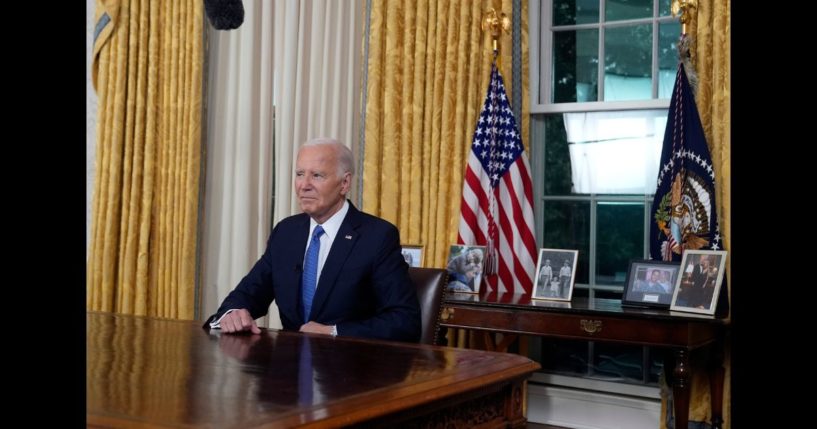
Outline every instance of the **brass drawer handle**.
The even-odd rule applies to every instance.
[[[589,334],[593,334],[601,331],[602,327],[602,320],[590,320],[582,319],[580,321],[581,329]]]
[[[453,319],[454,315],[454,311],[455,312],[453,308],[445,307],[444,307],[441,313],[441,320],[443,321],[447,321]]]

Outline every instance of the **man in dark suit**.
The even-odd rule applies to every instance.
[[[225,334],[247,331],[261,333],[254,320],[264,315],[272,301],[276,301],[284,329],[326,334],[407,341],[419,341],[421,324],[418,298],[408,275],[408,268],[401,253],[399,233],[395,226],[384,220],[359,211],[345,198],[350,189],[354,166],[352,152],[345,146],[334,139],[315,139],[304,144],[299,150],[296,165],[295,190],[300,206],[304,213],[289,217],[278,223],[271,232],[265,252],[239,284],[226,298],[216,313],[206,320],[205,327],[220,328]]]
[[[691,307],[703,309],[708,309],[709,303],[705,302],[706,294],[706,289],[711,269],[710,268],[710,261],[708,255],[701,255],[700,258],[699,263],[694,266],[691,276],[691,287],[688,296],[688,306]]]

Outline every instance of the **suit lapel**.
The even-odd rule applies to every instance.
[[[338,277],[344,264],[359,238],[359,234],[356,230],[359,225],[359,220],[358,211],[350,203],[348,212],[334,240],[329,253],[322,269],[315,296],[313,298],[312,311],[314,315],[313,319],[317,319],[326,300],[335,286]]]

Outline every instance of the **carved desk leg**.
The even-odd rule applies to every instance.
[[[506,396],[505,410],[505,420],[510,428],[522,429],[528,425],[524,411],[526,403],[526,392],[527,380],[519,380],[509,385],[510,393],[511,394]]]
[[[690,394],[691,374],[691,368],[689,362],[689,351],[682,349],[675,349],[675,366],[673,372],[673,384],[672,382],[673,394],[675,428],[687,428],[688,422]]]
[[[710,360],[709,375],[711,399],[711,404],[712,418],[711,423],[713,429],[721,429],[723,422],[722,414],[723,396],[723,387],[725,374],[725,370],[723,366],[723,341],[716,341],[712,346],[712,350],[710,354]]]

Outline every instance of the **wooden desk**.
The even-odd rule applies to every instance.
[[[673,388],[675,427],[687,428],[690,391],[691,371],[689,356],[692,350],[714,343],[709,366],[712,404],[712,428],[720,428],[722,424],[722,398],[724,371],[723,367],[722,340],[728,325],[723,319],[710,316],[656,309],[622,307],[620,300],[575,298],[570,302],[531,300],[530,296],[497,293],[492,290],[478,294],[448,293],[444,303],[440,326],[502,333],[508,335],[498,349],[505,347],[519,334],[580,340],[603,341],[671,348],[674,356],[665,362],[666,377]]]
[[[230,428],[259,427],[329,427],[352,426],[381,427],[453,423],[465,428],[479,424],[488,427],[524,427],[526,422],[522,412],[525,380],[541,366],[526,358],[515,355],[393,342],[363,340],[267,330],[258,335],[231,335],[207,332],[196,322],[169,320],[90,312],[87,316],[87,343],[86,418],[89,427],[207,427]]]

